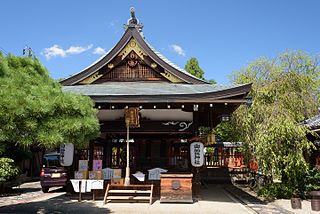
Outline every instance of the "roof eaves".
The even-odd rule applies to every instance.
[[[93,63],[80,71],[80,72],[68,78],[61,81],[62,84],[67,83],[67,85],[73,85],[79,82],[88,77],[104,66],[112,60],[125,46],[130,40],[133,36],[131,31],[129,30],[131,29],[127,29],[117,44],[112,47],[109,51]],[[87,74],[80,78],[72,81],[73,78],[75,78],[80,75],[91,69],[93,66],[97,64],[108,56],[121,42],[123,43],[113,55],[107,61],[103,63],[92,71],[88,72]],[[130,34],[127,39],[123,42],[124,38],[127,34]]]
[[[305,124],[308,128],[312,129],[316,129],[320,127],[320,114],[316,115],[315,116],[304,121],[303,122],[302,124]]]

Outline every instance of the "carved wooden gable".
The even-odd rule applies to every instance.
[[[176,82],[174,83],[181,82],[181,80],[175,77],[155,62],[143,51],[134,38],[131,38],[124,48],[120,51],[118,55],[113,58],[108,64],[104,66],[98,71],[87,78],[81,81],[80,84],[100,84],[105,82],[118,81],[155,81]]]
[[[103,75],[93,83],[101,83],[111,81],[168,81],[150,66],[132,49],[121,61],[117,63],[117,65],[113,64],[112,62],[108,64],[107,68],[106,68],[99,73]],[[123,54],[117,57],[123,57]]]

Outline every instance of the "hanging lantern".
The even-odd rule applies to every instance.
[[[125,110],[125,118],[126,126],[129,126],[131,128],[138,128],[140,127],[139,116],[139,108],[131,107],[126,109]]]
[[[226,114],[224,114],[220,116],[221,123],[222,122],[226,122],[230,121],[230,115]]]
[[[213,133],[209,133],[207,136],[207,144],[211,145],[209,144],[215,144],[216,143],[215,138],[215,134]]]
[[[197,167],[201,167],[204,163],[204,145],[200,142],[194,142],[190,144],[190,157],[192,166]]]

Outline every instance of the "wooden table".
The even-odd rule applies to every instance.
[[[163,173],[160,178],[161,188],[160,193],[161,197],[160,198],[160,202],[172,202],[193,203],[192,192],[192,182],[193,174],[191,173]]]

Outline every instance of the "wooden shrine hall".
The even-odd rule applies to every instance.
[[[117,44],[107,53],[96,62],[78,73],[62,81],[63,88],[65,92],[77,93],[91,97],[98,111],[97,116],[101,125],[101,137],[91,144],[90,149],[77,152],[84,158],[88,158],[90,163],[95,159],[102,160],[103,167],[116,168],[122,169],[124,175],[126,164],[126,146],[127,132],[125,112],[129,109],[135,109],[138,113],[136,126],[130,126],[129,134],[130,138],[130,167],[131,173],[138,171],[146,173],[153,168],[162,168],[172,172],[191,172],[190,155],[190,145],[199,135],[199,127],[214,127],[229,116],[240,105],[247,102],[246,97],[251,88],[251,84],[223,86],[211,84],[190,74],[171,62],[157,51],[145,40],[142,30],[143,26],[135,16],[134,9],[131,9],[131,17],[125,26],[125,32]],[[131,183],[135,180],[131,177]]]

